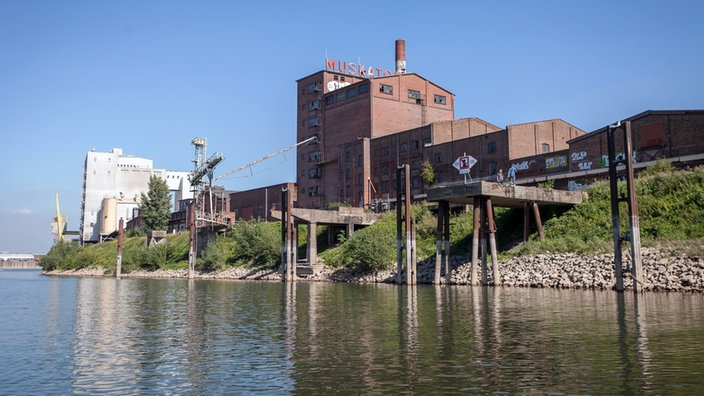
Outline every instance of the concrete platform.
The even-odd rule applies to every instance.
[[[366,226],[373,224],[378,219],[379,215],[375,213],[366,212],[361,208],[341,207],[334,210],[323,210],[317,209],[295,208],[291,208],[291,215],[298,221],[305,223],[329,224],[340,225],[349,225],[347,224]],[[270,210],[271,217],[277,220],[281,220],[281,211],[277,210]]]
[[[534,202],[539,205],[575,205],[581,203],[585,196],[584,192],[549,189],[537,187],[532,187],[494,183],[494,182],[477,181],[475,182],[433,186],[427,190],[427,200],[435,202],[440,201],[447,201],[453,204],[472,204],[475,197],[490,197],[494,206],[522,208],[525,202]]]

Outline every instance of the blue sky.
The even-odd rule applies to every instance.
[[[556,118],[560,118],[588,132],[649,109],[704,109],[704,1],[389,1],[381,2],[259,1],[243,5],[235,1],[0,1],[0,134],[5,142],[0,147],[2,191],[0,195],[0,252],[45,254],[52,242],[50,223],[55,214],[55,192],[60,194],[62,212],[69,216],[69,229],[77,230],[80,213],[83,163],[88,150],[107,151],[118,146],[126,153],[153,159],[155,167],[189,172],[193,163],[192,137],[208,137],[208,153],[221,152],[226,158],[216,171],[216,176],[295,143],[296,80],[323,69],[326,56],[394,70],[394,40],[406,39],[407,71],[417,73],[457,95],[455,118],[478,117],[499,126]],[[295,179],[295,158],[291,152],[222,180],[226,189],[243,190]]]

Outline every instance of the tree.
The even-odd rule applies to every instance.
[[[151,176],[148,184],[149,190],[147,195],[141,192],[141,197],[140,214],[143,219],[143,225],[144,231],[163,230],[167,229],[170,216],[171,202],[171,195],[169,191],[168,186],[164,180],[157,176]]]
[[[436,180],[436,176],[435,171],[431,163],[427,159],[422,162],[421,167],[421,177],[427,185],[432,185]]]

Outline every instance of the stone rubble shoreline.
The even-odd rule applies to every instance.
[[[606,290],[613,289],[616,282],[613,253],[581,256],[575,253],[562,253],[515,257],[499,261],[499,279],[497,283],[492,279],[491,260],[487,272],[488,284],[496,286],[571,289],[589,289]],[[704,260],[700,257],[691,257],[666,248],[642,248],[643,284],[641,289],[649,291],[704,292]],[[349,270],[324,266],[314,275],[299,278],[306,281],[317,281],[371,283],[395,283],[396,270],[371,273],[361,273]],[[196,272],[195,279],[215,279],[281,281],[282,277],[278,271],[271,269],[258,269],[237,267],[215,272]],[[471,258],[467,256],[452,256],[450,285],[471,285]],[[150,271],[141,270],[120,274],[124,278],[188,278],[187,269]],[[113,275],[102,268],[88,268],[79,270],[51,271],[43,273],[52,276],[108,277]],[[435,258],[418,263],[417,284],[432,284],[434,277]],[[624,286],[627,290],[633,288],[633,281],[627,273],[624,277]],[[626,271],[630,266],[630,257],[624,253],[623,266]],[[481,271],[475,268],[477,283],[481,278]],[[443,275],[441,285],[446,283]],[[405,280],[404,272],[401,278]]]

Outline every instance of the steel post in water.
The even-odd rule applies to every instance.
[[[488,285],[487,251],[487,213],[485,207],[486,201],[486,197],[482,196],[481,199],[480,212],[481,210],[480,221],[481,224],[480,229],[481,249],[482,263],[481,267],[482,269],[482,285]]]
[[[436,243],[435,271],[434,272],[434,285],[440,285],[441,267],[442,258],[443,236],[444,214],[444,201],[440,201],[438,204],[437,215]]]
[[[403,167],[405,184],[405,196],[404,200],[405,210],[405,220],[406,246],[405,244],[406,252],[407,285],[415,285],[417,280],[416,275],[415,250],[415,240],[414,219],[411,214],[411,207],[412,201],[411,194],[410,171],[410,166],[406,163]]]
[[[115,274],[116,278],[120,278],[121,276],[122,251],[123,244],[124,226],[124,222],[123,218],[120,218],[119,223],[118,235],[117,254],[116,267]]]
[[[498,284],[499,274],[498,262],[496,244],[496,228],[494,220],[493,208],[491,198],[487,196],[486,200],[487,224],[488,222],[489,239],[490,251],[492,259],[492,276],[494,285]]]
[[[286,236],[287,240],[286,269],[286,281],[290,282],[296,279],[296,259],[294,247],[296,244],[296,231],[293,225],[293,215],[291,212],[293,208],[293,195],[289,192],[286,196],[286,205],[288,209],[286,212],[286,229],[287,231]]]
[[[477,272],[479,265],[479,260],[478,256],[479,248],[479,242],[481,210],[481,201],[480,197],[475,197],[473,200],[473,231],[472,254],[471,262],[470,266],[471,278],[471,282],[472,286],[477,284]]]
[[[610,187],[611,209],[614,247],[614,258],[616,282],[615,287],[617,291],[624,291],[621,244],[621,235],[619,215],[618,179],[615,143],[614,138],[614,130],[620,126],[620,123],[616,125],[611,125],[607,127],[607,139],[609,162],[609,177]]]
[[[196,196],[190,203],[188,210],[189,226],[189,249],[188,272],[188,278],[192,280],[195,276],[195,267],[197,247],[197,239],[196,216]]]
[[[630,223],[630,239],[632,260],[631,273],[633,281],[634,292],[642,291],[643,273],[642,269],[640,232],[638,206],[635,188],[635,182],[634,177],[631,135],[631,121],[625,122],[624,136],[627,190],[628,192],[627,200]]]
[[[451,280],[450,253],[450,207],[448,201],[444,201],[443,205],[444,207],[444,224],[443,228],[444,250],[445,253],[444,258],[445,278],[446,284],[449,284]]]
[[[401,191],[402,184],[401,173],[404,169],[401,167],[397,167],[396,174],[396,209],[397,249],[397,266],[396,283],[401,285],[402,281],[401,275],[402,269],[402,263],[403,259],[402,254],[403,245],[402,238],[402,210],[401,206],[402,200],[401,201],[402,195]]]

